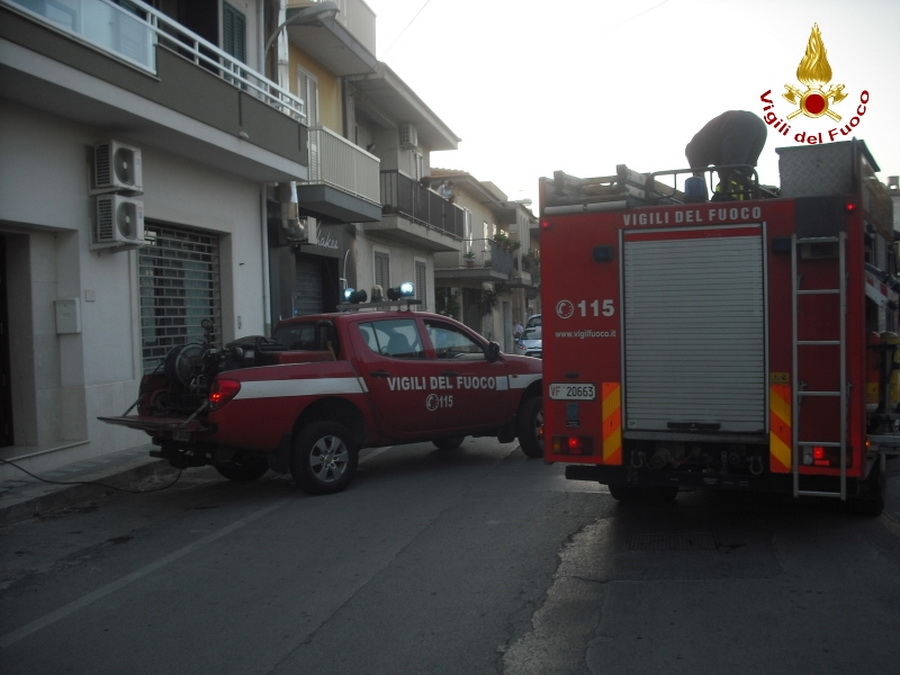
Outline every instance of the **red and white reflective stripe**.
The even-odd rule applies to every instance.
[[[304,396],[318,396],[367,393],[367,389],[362,379],[354,377],[343,377],[341,378],[297,379],[275,380],[242,381],[240,391],[234,400],[260,399],[267,398],[282,398]]]

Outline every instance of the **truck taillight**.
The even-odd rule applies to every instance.
[[[208,400],[211,410],[218,409],[234,398],[240,390],[241,386],[239,381],[227,379],[216,379],[213,383],[210,389]]]
[[[593,454],[593,437],[571,436],[553,436],[550,446],[551,453],[558,455],[589,455]]]
[[[836,468],[840,466],[840,448],[833,446],[826,446],[816,445],[816,446],[803,446],[803,464],[806,466],[827,468],[828,467]],[[848,452],[847,463],[848,467],[852,465],[852,453]]]

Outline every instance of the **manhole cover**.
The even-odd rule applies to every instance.
[[[638,551],[684,551],[715,550],[717,547],[714,535],[707,533],[683,533],[677,534],[663,533],[636,534],[631,540],[629,550]]]

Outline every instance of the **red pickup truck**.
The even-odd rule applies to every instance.
[[[344,490],[354,476],[360,448],[430,441],[441,450],[458,447],[466,436],[495,436],[503,443],[518,438],[522,451],[529,457],[543,456],[543,421],[541,360],[500,353],[499,347],[453,319],[423,311],[379,310],[322,314],[289,319],[278,324],[271,338],[246,337],[217,350],[212,347],[208,321],[206,341],[173,348],[158,370],[142,379],[136,414],[99,419],[147,431],[157,448],[150,455],[165,458],[175,467],[212,465],[226,478],[242,482],[257,479],[269,470],[291,474],[301,488],[316,495]]]

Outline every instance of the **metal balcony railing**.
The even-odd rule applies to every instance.
[[[381,205],[380,182],[380,159],[357,146],[333,131],[325,127],[311,127],[309,131],[309,177],[307,184],[325,184],[336,188],[377,205]]]
[[[440,252],[435,255],[435,267],[446,269],[455,267],[468,268],[490,268],[502,274],[511,275],[514,269],[514,255],[513,251],[490,239],[474,239],[466,245],[465,250],[454,252]]]
[[[59,0],[55,2],[30,2],[26,0],[0,0],[1,3],[144,70],[156,74],[156,45],[164,45],[240,89],[252,94],[276,109],[301,122],[306,120],[305,103],[299,98],[183,26],[140,0],[130,0],[125,8],[107,0]]]
[[[460,240],[465,236],[465,211],[442,197],[436,192],[395,170],[381,172],[381,191],[384,215],[399,215],[427,228],[435,230]]]

